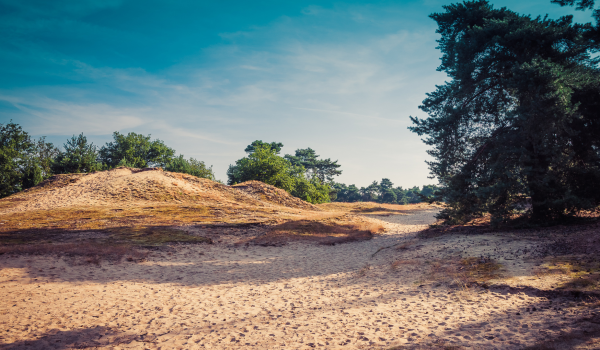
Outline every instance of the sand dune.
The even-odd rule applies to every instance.
[[[419,210],[412,214],[381,217],[388,231],[369,241],[331,246],[318,246],[301,243],[291,243],[282,247],[255,247],[239,248],[226,244],[175,247],[152,253],[146,262],[101,263],[97,265],[78,265],[68,258],[38,257],[0,258],[1,269],[0,286],[2,293],[0,335],[3,348],[74,349],[88,348],[109,349],[129,348],[140,349],[382,349],[400,345],[429,348],[447,346],[486,349],[521,349],[544,340],[557,340],[566,349],[576,348],[587,349],[598,348],[598,318],[594,308],[583,306],[586,302],[566,296],[549,296],[542,293],[537,280],[530,281],[535,263],[520,260],[503,272],[513,278],[491,282],[490,288],[461,288],[428,280],[429,263],[433,258],[444,258],[443,247],[465,247],[465,254],[471,254],[467,245],[497,249],[507,243],[489,245],[494,236],[448,237],[431,241],[425,246],[417,244],[403,250],[385,249],[373,256],[380,248],[415,241],[417,232],[433,221],[434,210]],[[392,270],[391,264],[399,259],[412,262]],[[521,248],[535,242],[520,241]]]
[[[74,255],[35,255],[4,253],[0,258],[0,348],[5,349],[502,349],[600,349],[600,313],[594,278],[600,278],[593,256],[577,254],[561,241],[550,242],[548,236],[528,234],[465,232],[438,234],[424,233],[440,208],[424,204],[404,206],[368,203],[311,205],[273,187],[255,181],[231,187],[207,180],[155,169],[144,170],[121,168],[92,174],[58,176],[26,192],[0,200],[0,238],[4,247],[34,242],[63,248],[55,242],[76,241],[80,245],[105,244],[103,252],[110,248],[113,237],[127,237],[127,230],[138,232],[135,239],[161,234],[190,235],[184,243],[197,236],[210,238],[214,244],[171,244],[145,245],[140,255],[146,259],[96,257],[87,260]],[[299,239],[338,232],[365,229],[360,240],[344,240],[324,246],[324,241]],[[543,247],[563,251],[565,263],[534,254]],[[277,244],[248,244],[271,235],[276,238],[289,233],[296,239],[280,240]],[[597,240],[598,228],[590,226],[581,236],[590,242]],[[559,286],[584,285],[577,293]],[[145,229],[150,225],[163,225],[160,232]],[[575,272],[586,266],[586,274]],[[320,229],[316,234],[305,228]]]
[[[168,172],[158,168],[137,169],[122,167],[111,170],[85,174],[56,175],[33,188],[1,200],[4,204],[4,210],[0,209],[0,214],[31,210],[43,210],[82,206],[118,206],[133,207],[151,203],[198,203],[206,205],[216,204],[221,205],[282,206],[307,210],[319,211],[319,208],[290,195],[285,191],[257,181],[250,181],[234,186],[226,186],[213,181],[184,174]]]

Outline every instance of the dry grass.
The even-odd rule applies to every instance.
[[[178,243],[191,244],[204,243],[213,244],[212,240],[209,238],[192,235],[180,230],[175,229],[168,227],[134,227],[130,228],[118,228],[109,230],[110,235],[109,240],[120,243],[137,245],[142,246],[159,246],[170,243]]]
[[[549,259],[549,260],[533,272],[539,277],[546,275],[558,274],[567,276],[571,280],[558,284],[558,289],[573,291],[596,291],[600,290],[600,260],[595,256],[563,256]]]
[[[0,200],[0,210],[14,208],[0,215],[0,245],[5,252],[57,252],[60,248],[72,249],[63,244],[104,244],[111,247],[122,245],[135,247],[158,246],[174,243],[211,243],[209,239],[188,234],[176,228],[183,226],[200,226],[210,228],[217,234],[222,228],[254,225],[264,228],[263,234],[240,243],[267,245],[280,245],[292,241],[304,241],[328,245],[367,240],[384,231],[384,226],[367,219],[362,215],[400,215],[433,207],[427,204],[405,205],[392,205],[372,203],[329,203],[316,206],[302,201],[277,188],[255,181],[233,186],[227,186],[205,179],[199,179],[188,175],[166,172],[159,169],[135,169],[122,168],[93,174],[73,174],[56,176],[29,190]],[[19,245],[32,245],[31,251],[24,247],[12,247]],[[72,203],[88,203],[86,207]]]
[[[335,213],[337,214],[321,214],[306,216],[296,220],[292,220],[279,224],[268,226],[264,235],[240,242],[238,244],[272,245],[276,246],[285,244],[291,241],[301,241],[314,242],[325,245],[333,245],[337,244],[371,239],[374,235],[384,231],[385,227],[378,223],[374,223],[357,216]]]
[[[428,278],[433,281],[458,285],[462,287],[469,287],[473,285],[483,285],[490,280],[501,277],[501,269],[502,265],[491,259],[479,257],[470,257],[468,258],[458,258],[442,260],[437,260],[429,263],[431,266]]]
[[[438,206],[424,203],[401,205],[395,204],[384,204],[372,202],[357,202],[353,203],[333,202],[331,203],[319,204],[319,208],[327,211],[351,213],[356,214],[376,215],[380,216],[395,215],[401,215],[405,214],[408,215],[417,210],[429,210],[433,208],[438,208]]]
[[[464,348],[457,345],[448,344],[446,340],[441,339],[437,339],[430,342],[426,342],[422,344],[401,345],[390,348],[387,350],[459,350]]]
[[[417,241],[418,240],[411,240],[400,244],[396,246],[395,247],[396,250],[406,250],[410,248],[410,246],[414,245]]]
[[[119,261],[125,257],[129,261],[140,261],[146,258],[147,252],[141,251],[130,245],[118,245],[104,244],[96,242],[80,242],[76,243],[60,243],[56,244],[48,243],[44,243],[21,245],[0,246],[0,255],[4,254],[11,255],[55,255],[79,258],[88,263],[98,263],[102,260]]]
[[[356,272],[356,277],[358,278],[366,276],[371,269],[372,269],[371,265],[367,264],[364,265],[366,266],[364,266]]]
[[[401,268],[403,266],[411,265],[415,265],[419,263],[417,260],[398,259],[391,263],[391,266],[390,266],[392,270],[397,270]]]

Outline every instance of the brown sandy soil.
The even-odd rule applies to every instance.
[[[210,215],[210,220],[199,220],[179,207],[202,204],[189,199],[167,213],[124,221],[122,216],[109,217],[101,228],[66,215],[54,222],[57,229],[69,232],[64,240],[104,234],[104,225],[115,231],[135,228],[145,220],[155,223],[179,215],[170,227],[193,237],[209,237],[215,244],[186,244],[144,240],[143,258],[84,260],[76,256],[12,254],[0,254],[0,348],[13,349],[243,349],[434,349],[600,349],[600,319],[596,276],[600,270],[594,254],[567,237],[596,242],[599,227],[591,225],[576,228],[568,235],[542,231],[432,233],[426,230],[439,209],[432,206],[381,206],[377,204],[326,204],[310,210],[281,205],[275,195],[268,202],[259,194],[254,209],[239,200],[245,214],[220,215],[223,220],[239,223],[219,226],[218,216]],[[306,236],[306,221],[317,236],[326,233],[330,224],[333,238],[343,225],[368,231],[381,224],[386,230],[363,240],[334,245],[314,244],[312,240],[290,239],[276,246],[244,243],[270,235]],[[37,225],[36,237],[45,236],[41,219],[33,214],[40,210],[55,213],[54,208],[23,207],[24,200],[0,217],[5,222],[4,239],[13,238]],[[20,231],[11,216],[29,213],[35,219],[21,221],[29,229]],[[255,213],[261,214],[261,225],[241,225]],[[123,212],[139,210],[121,205]]]

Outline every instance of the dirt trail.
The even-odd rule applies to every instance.
[[[291,243],[282,247],[249,246],[241,248],[226,244],[182,246],[166,251],[155,251],[146,262],[103,263],[97,265],[74,265],[68,258],[0,256],[0,347],[8,349],[69,349],[74,348],[125,349],[313,349],[388,349],[394,346],[452,345],[467,348],[494,349],[522,349],[543,340],[561,339],[567,348],[597,349],[598,319],[594,313],[571,298],[543,296],[536,287],[543,284],[536,280],[527,285],[535,264],[524,260],[503,260],[512,279],[499,281],[489,289],[473,288],[466,290],[428,280],[429,262],[453,254],[503,254],[497,250],[510,245],[495,236],[456,236],[417,241],[416,234],[434,220],[435,210],[421,210],[412,214],[371,217],[385,222],[387,232],[371,240],[330,246]],[[381,247],[398,246],[405,242],[406,250],[385,249],[373,256]],[[406,262],[394,270],[390,265],[399,259]]]

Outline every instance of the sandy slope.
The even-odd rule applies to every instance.
[[[216,205],[229,207],[238,205],[249,206],[280,206],[315,211],[320,211],[317,207],[292,196],[285,191],[257,181],[250,181],[234,186],[226,186],[210,180],[179,173],[164,171],[160,168],[152,168],[140,169],[122,167],[111,170],[85,174],[56,175],[35,187],[0,200],[5,207],[0,210],[0,215],[14,212],[83,207],[104,207],[108,206],[133,207],[150,204],[168,203],[172,204],[191,203],[207,205]]]
[[[542,340],[561,340],[562,348],[599,348],[596,311],[571,298],[543,296],[538,287],[544,283],[530,278],[534,263],[508,256],[509,243],[496,236],[453,236],[429,240],[426,245],[419,244],[402,251],[386,249],[371,257],[380,248],[404,242],[413,242],[417,231],[433,221],[434,210],[422,210],[409,215],[397,215],[374,218],[385,220],[388,231],[372,240],[331,246],[322,246],[294,243],[281,247],[259,247],[236,248],[225,244],[187,246],[153,252],[147,262],[92,265],[75,265],[68,258],[0,256],[0,341],[6,349],[134,348],[139,349],[311,349],[351,349],[388,348],[394,345],[437,344],[457,345],[467,348],[496,349],[521,349]],[[488,290],[476,288],[465,290],[427,280],[428,261],[451,254],[448,249],[467,255],[490,252],[506,257],[506,274],[515,277],[507,281],[499,281]],[[391,263],[399,259],[408,262],[396,270],[391,270]],[[521,248],[534,243],[520,241]],[[506,254],[497,251],[506,246]]]

